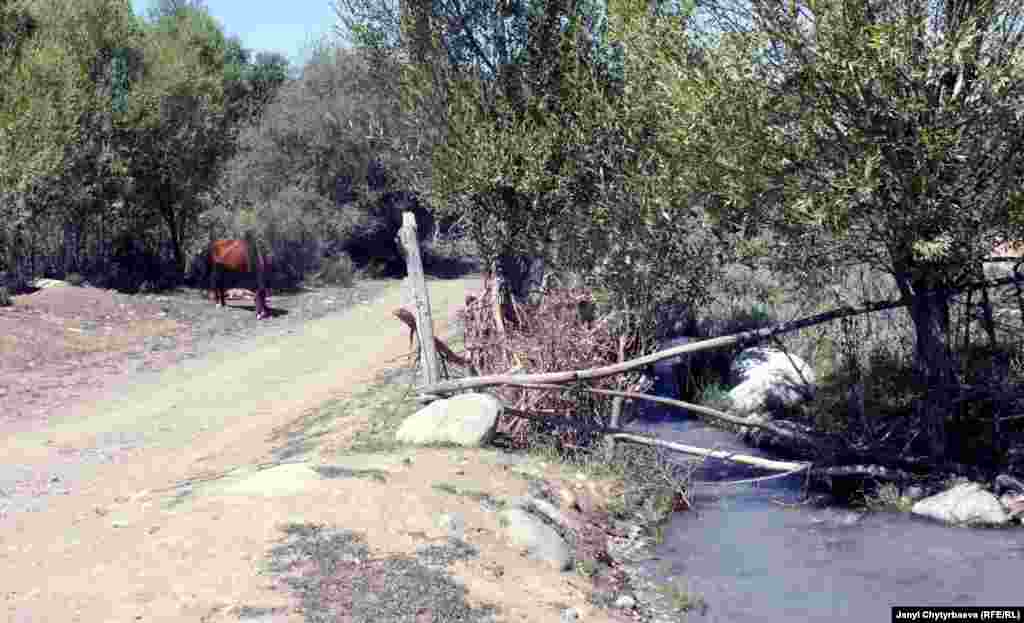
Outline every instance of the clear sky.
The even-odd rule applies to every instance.
[[[332,1],[327,0],[207,0],[206,4],[210,12],[220,23],[227,35],[238,35],[244,47],[257,51],[265,50],[281,52],[295,64],[301,63],[308,43],[317,40],[323,35],[331,32],[336,21]],[[133,11],[144,16],[151,4],[150,0],[131,0]]]

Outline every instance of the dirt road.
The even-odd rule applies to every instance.
[[[307,323],[296,334],[256,336],[228,351],[215,352],[168,369],[103,401],[80,405],[38,429],[14,434],[0,441],[5,466],[59,475],[36,511],[17,511],[0,519],[0,611],[12,622],[246,621],[361,620],[339,610],[338,618],[311,618],[310,605],[264,571],[269,550],[283,538],[282,527],[289,523],[331,526],[358,534],[374,557],[409,556],[446,533],[438,526],[437,515],[452,511],[464,517],[466,538],[480,554],[448,566],[467,609],[484,603],[498,606],[496,620],[541,621],[558,617],[559,608],[575,605],[588,621],[609,620],[585,604],[582,578],[538,567],[502,541],[496,519],[472,499],[451,496],[435,486],[441,482],[517,494],[525,493],[526,481],[493,465],[494,453],[445,450],[390,449],[388,453],[352,455],[345,451],[354,437],[373,429],[388,398],[373,382],[408,350],[408,337],[389,313],[403,302],[397,282],[374,301]],[[451,315],[478,280],[430,281],[431,298],[439,335],[444,335]],[[426,605],[399,621],[442,620],[440,606]],[[376,478],[327,478],[327,465],[343,465],[330,474],[374,474]],[[367,578],[372,561],[363,561],[354,577]],[[83,459],[98,450],[108,455],[106,462]]]

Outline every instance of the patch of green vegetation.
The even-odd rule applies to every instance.
[[[599,567],[598,562],[592,559],[584,559],[576,561],[576,571],[582,576],[586,578],[592,578],[597,574]]]
[[[655,545],[660,545],[664,543],[666,536],[666,532],[662,524],[652,526],[649,530],[651,538]]]
[[[242,605],[236,610],[235,614],[239,620],[254,619],[264,617],[269,617],[284,612],[286,609],[278,608],[254,607],[246,605]]]
[[[386,377],[363,392],[344,401],[339,405],[329,410],[336,417],[367,414],[367,425],[354,433],[350,453],[390,453],[404,446],[395,440],[395,433],[403,421],[420,407],[408,399],[411,386],[403,382],[408,376],[399,374]]]
[[[708,606],[703,596],[691,592],[684,584],[684,580],[676,580],[676,581],[664,584],[658,587],[659,592],[668,599],[673,609],[680,614],[684,614],[690,612],[695,612],[705,616]]]
[[[286,537],[271,549],[261,565],[263,572],[273,577],[276,583],[287,588],[301,604],[306,622],[327,623],[342,620],[358,623],[375,623],[379,621],[412,621],[422,612],[443,613],[446,620],[482,623],[493,620],[497,609],[493,606],[474,607],[467,602],[465,589],[447,575],[412,558],[404,556],[370,557],[370,548],[361,534],[324,525],[289,523],[280,528]],[[462,545],[456,547],[430,548],[426,557],[446,563],[475,555],[475,549]]]
[[[915,502],[907,497],[900,495],[899,489],[896,485],[889,483],[885,483],[877,488],[873,494],[863,496],[863,503],[864,507],[872,511],[894,511],[908,513]]]
[[[368,478],[383,483],[387,482],[386,472],[378,469],[365,469],[357,470],[331,465],[321,465],[311,468],[324,478]]]
[[[464,489],[449,483],[437,483],[431,486],[434,489],[452,495],[468,498],[478,502],[487,501],[492,507],[501,508],[505,506],[505,501],[496,499],[488,493],[473,489]]]
[[[720,383],[710,383],[703,387],[701,393],[700,404],[721,410],[726,410],[730,404],[729,391],[726,386]]]
[[[454,442],[446,441],[437,441],[421,444],[420,447],[432,449],[446,450],[459,449],[463,449],[463,446]]]

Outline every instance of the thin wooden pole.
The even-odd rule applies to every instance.
[[[439,360],[436,349],[433,324],[431,315],[429,298],[419,246],[415,216],[412,211],[404,211],[403,216],[403,224],[399,232],[399,237],[405,252],[407,267],[406,285],[412,293],[416,315],[416,333],[423,358],[423,378],[425,386],[436,384],[440,378]]]

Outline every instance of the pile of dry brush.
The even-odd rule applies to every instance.
[[[464,315],[466,347],[473,365],[481,375],[516,373],[537,373],[579,370],[609,365],[620,361],[635,347],[636,341],[614,332],[610,317],[594,318],[595,301],[587,291],[579,288],[549,288],[544,290],[538,304],[526,304],[510,301],[496,314],[494,279],[488,279],[481,294],[476,297],[468,297]],[[563,445],[573,447],[588,446],[594,433],[607,424],[612,408],[612,398],[591,394],[571,385],[560,391],[526,388],[504,385],[492,390],[506,407],[498,431],[508,436],[515,447],[526,447],[533,434],[553,432]],[[589,388],[619,389],[639,380],[640,373],[629,373],[590,381]]]

